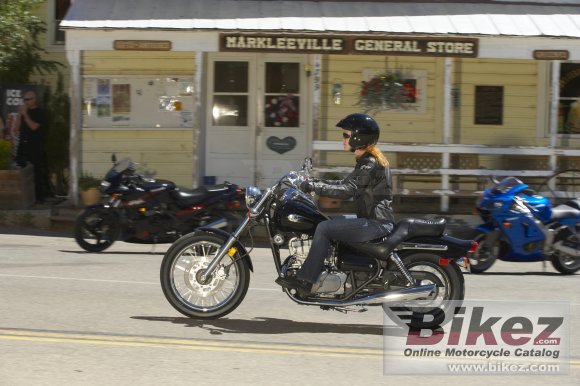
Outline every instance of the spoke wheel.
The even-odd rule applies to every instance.
[[[184,236],[173,244],[164,257],[161,268],[161,282],[164,293],[171,305],[184,315],[195,318],[217,318],[232,312],[241,302],[245,296],[249,285],[249,268],[245,259],[240,259],[237,253],[232,257],[225,255],[212,275],[203,281],[202,276],[224,242],[221,238],[210,235]]]

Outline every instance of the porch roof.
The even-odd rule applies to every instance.
[[[394,1],[386,0],[352,1],[336,0],[332,1],[312,0],[308,1],[246,0],[75,0],[61,24],[62,29],[128,29],[260,31],[369,33],[467,35],[496,36],[549,37],[580,38],[580,0],[498,0],[476,1],[472,0],[454,1]]]

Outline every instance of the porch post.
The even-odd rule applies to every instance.
[[[202,85],[204,77],[204,53],[200,51],[196,51],[195,56],[194,94],[194,105],[193,109],[194,113],[193,131],[192,136],[194,152],[192,158],[192,188],[198,188],[201,176],[205,171],[205,159],[206,155],[205,146],[205,112],[202,107],[204,106],[203,99]]]
[[[78,186],[79,166],[82,160],[81,155],[82,140],[81,138],[82,112],[81,99],[82,91],[81,87],[80,60],[80,50],[67,50],[66,55],[71,67],[70,104],[70,119],[69,162],[70,173],[69,184],[69,190],[68,195],[74,207],[78,206],[79,202],[79,193]]]
[[[559,87],[560,73],[560,61],[557,60],[552,61],[551,74],[551,97],[550,120],[550,125],[549,129],[550,137],[550,147],[552,151],[549,158],[549,167],[554,173],[557,169],[557,158],[554,151],[557,145],[558,125],[559,105],[560,85]],[[555,184],[553,179],[549,183],[553,185]],[[549,186],[553,190],[556,186]]]
[[[451,101],[451,89],[453,65],[451,57],[445,58],[444,71],[444,92],[443,115],[443,125],[442,140],[443,144],[448,145],[450,142],[451,134],[451,110],[452,106]],[[449,195],[445,193],[441,196],[440,208],[442,212],[447,212],[449,209]],[[442,169],[449,169],[450,165],[450,155],[448,149],[442,153]],[[449,178],[449,174],[443,174],[441,177],[441,190],[446,191],[450,190]]]

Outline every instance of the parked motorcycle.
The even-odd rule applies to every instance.
[[[168,301],[177,311],[191,318],[219,318],[233,311],[245,297],[253,268],[250,252],[239,240],[239,236],[258,222],[263,221],[269,235],[274,264],[279,275],[295,276],[307,256],[317,224],[329,218],[319,211],[310,196],[299,190],[302,183],[310,178],[311,160],[306,158],[301,171],[288,173],[273,187],[264,191],[252,186],[246,189],[246,202],[248,213],[242,224],[231,234],[219,229],[200,228],[176,241],[165,254],[160,271],[162,289]],[[282,289],[291,300],[299,304],[343,311],[364,311],[366,306],[376,306],[414,300],[425,300],[424,306],[408,324],[415,327],[440,323],[445,312],[444,300],[464,300],[464,278],[457,261],[467,264],[467,259],[463,259],[475,245],[471,240],[460,240],[445,234],[446,219],[423,220],[406,218],[398,223],[392,233],[385,237],[363,243],[347,243],[335,241],[325,262],[325,268],[314,285],[312,295],[304,296],[294,290]],[[287,255],[282,261],[282,253]]]
[[[476,208],[483,222],[476,229],[472,237],[478,242],[478,247],[470,256],[471,272],[480,273],[490,268],[497,259],[515,262],[533,262],[550,260],[555,269],[564,274],[576,273],[580,268],[580,199],[574,199],[553,208],[548,198],[538,195],[524,183],[515,177],[509,177],[497,182],[493,187],[485,190],[482,198]]]
[[[194,190],[179,189],[172,181],[148,179],[136,172],[136,165],[129,159],[124,159],[118,162],[113,158],[114,165],[106,174],[100,186],[101,192],[109,197],[108,203],[89,206],[77,218],[75,226],[75,238],[80,247],[90,252],[100,252],[108,248],[117,240],[133,243],[155,244],[160,243],[170,243],[200,227],[210,227],[234,229],[241,223],[242,218],[241,211],[235,210],[243,206],[244,192],[239,186],[228,183],[211,186],[204,186]]]

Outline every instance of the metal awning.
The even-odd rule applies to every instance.
[[[337,1],[213,0],[91,0],[76,0],[72,4],[66,17],[61,23],[62,29],[128,29],[261,31],[316,32],[422,34],[542,37],[580,38],[580,0],[552,0],[422,1]]]

